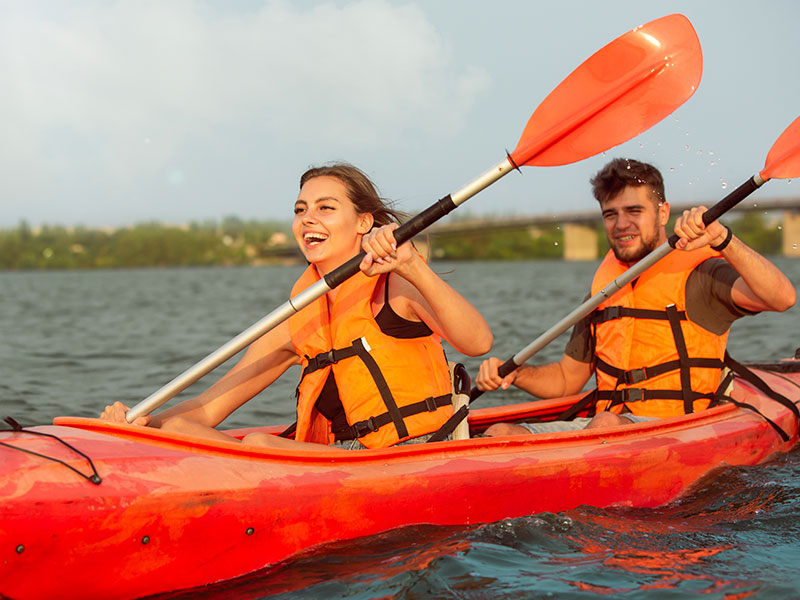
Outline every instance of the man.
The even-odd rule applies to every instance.
[[[502,360],[493,357],[483,362],[475,383],[480,390],[506,389],[512,384],[542,399],[578,394],[595,371],[598,391],[597,415],[592,419],[536,425],[500,423],[488,428],[486,435],[510,435],[545,431],[611,426],[705,410],[717,392],[729,328],[735,319],[763,311],[785,311],[793,306],[797,297],[793,284],[774,265],[734,236],[729,228],[716,221],[705,226],[702,221],[704,206],[683,212],[673,228],[680,239],[675,250],[607,300],[575,326],[564,354],[558,362],[536,366],[523,365],[503,379],[497,373]],[[654,166],[631,159],[614,159],[591,179],[593,194],[600,204],[605,231],[611,249],[600,265],[592,283],[592,295],[667,240],[665,227],[670,216],[662,176]]]

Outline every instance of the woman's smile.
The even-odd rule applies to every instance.
[[[314,264],[323,272],[329,272],[360,252],[361,246],[361,236],[371,228],[372,222],[371,215],[361,215],[357,213],[355,206],[348,196],[346,187],[338,178],[327,176],[319,176],[308,180],[301,189],[294,207],[293,234],[298,245],[308,261]]]

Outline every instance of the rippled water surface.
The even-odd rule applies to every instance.
[[[183,598],[600,598],[800,598],[800,452],[796,451],[762,466],[728,469],[709,479],[676,505],[646,510],[584,508],[473,527],[413,527],[370,538],[318,548],[242,580],[172,596]],[[65,272],[0,273],[0,417],[11,415],[24,425],[47,423],[58,415],[96,416],[105,404],[118,399],[133,405],[285,301],[301,267],[264,267]],[[543,262],[437,263],[434,267],[486,315],[495,334],[494,354],[507,359],[583,302],[596,263]],[[791,356],[800,344],[800,307],[786,313],[758,315],[735,323],[728,347],[739,360],[768,360]],[[225,421],[231,427],[293,421],[292,395],[300,372],[296,369]],[[520,392],[484,394],[482,406],[524,400]],[[533,361],[555,360],[562,353],[566,336],[542,351]],[[776,260],[795,282],[800,284],[800,261]],[[481,359],[466,359],[450,351],[450,357],[464,362],[474,377]],[[195,395],[216,378],[214,373],[183,394]]]

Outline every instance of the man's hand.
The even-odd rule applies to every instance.
[[[707,209],[702,205],[689,210],[685,210],[675,223],[674,233],[681,238],[676,245],[677,249],[688,251],[694,250],[708,245],[715,246],[720,245],[725,239],[727,235],[727,228],[718,221],[714,221],[706,226],[703,222],[702,218]]]
[[[498,370],[503,361],[495,357],[490,357],[481,364],[478,375],[475,381],[477,388],[483,392],[495,390],[499,388],[505,390],[509,388],[516,378],[518,371],[514,370],[504,378],[499,377]]]

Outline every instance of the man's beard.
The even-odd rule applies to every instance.
[[[614,244],[610,245],[615,256],[619,261],[630,264],[636,263],[658,247],[658,239],[656,235],[645,241],[640,236],[641,244],[638,248],[632,248],[618,249]]]

